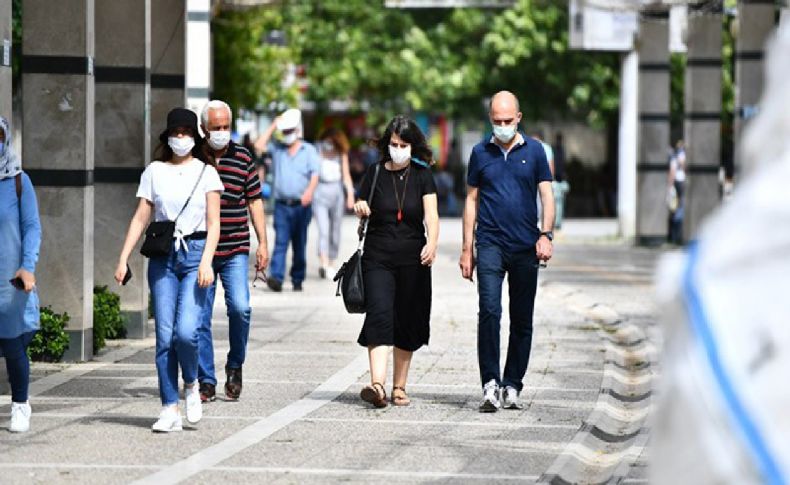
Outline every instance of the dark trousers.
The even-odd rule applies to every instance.
[[[310,206],[304,207],[300,205],[289,205],[276,201],[274,213],[275,245],[271,260],[271,276],[280,282],[284,281],[288,243],[292,243],[293,258],[290,274],[292,281],[295,285],[301,284],[306,276],[306,246],[308,226],[312,217],[312,210]]]
[[[12,401],[18,403],[23,403],[28,401],[28,393],[30,373],[30,363],[26,351],[36,332],[30,332],[21,335],[15,338],[7,339],[0,339],[0,348],[6,360],[6,367],[12,394]]]
[[[502,387],[510,386],[520,391],[523,386],[522,381],[526,372],[530,355],[533,329],[533,314],[538,272],[535,250],[510,253],[495,245],[478,245],[477,250],[477,263],[479,306],[478,335],[478,357],[482,383],[484,384],[493,379]],[[502,311],[501,304],[502,283],[507,272],[509,288],[510,334],[503,379],[500,373],[500,323]]]

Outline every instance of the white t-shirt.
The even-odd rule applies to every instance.
[[[323,156],[321,158],[321,164],[320,181],[324,183],[329,183],[338,182],[342,179],[341,166],[341,161],[339,157],[330,158]]]
[[[204,164],[201,160],[193,158],[191,161],[176,165],[167,162],[155,161],[148,165],[142,174],[140,183],[137,193],[137,197],[146,199],[154,204],[154,221],[173,221],[178,215],[196,183],[204,166],[206,166],[199,184],[195,189],[194,194],[178,220],[176,226],[176,234],[189,235],[195,232],[206,230],[206,193],[214,191],[220,192],[224,191],[224,186],[215,168]]]

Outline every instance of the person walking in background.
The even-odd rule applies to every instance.
[[[563,136],[561,132],[557,132],[555,136],[555,142],[553,147],[554,159],[553,168],[554,182],[553,180],[552,185],[555,203],[555,220],[554,229],[559,230],[561,228],[564,215],[565,195],[569,192],[570,188],[566,175],[566,154],[563,140]]]
[[[552,178],[546,158],[546,153],[540,143],[517,131],[522,116],[517,98],[511,92],[501,91],[492,97],[489,116],[494,129],[492,139],[475,145],[470,156],[467,179],[468,191],[463,218],[463,245],[459,263],[462,276],[472,281],[475,264],[478,272],[479,313],[478,328],[478,355],[483,391],[483,400],[479,408],[481,412],[494,412],[500,409],[500,398],[507,409],[521,409],[519,398],[531,351],[533,317],[539,262],[549,260],[552,255],[554,204],[551,188]],[[510,316],[510,334],[504,376],[500,373],[500,331],[502,282],[508,273]],[[543,206],[542,232],[538,231],[536,198],[539,194]]]
[[[35,192],[29,177],[22,170],[20,161],[13,152],[10,123],[0,116],[0,204],[0,251],[3,255],[0,267],[0,357],[5,357],[6,368],[11,390],[11,416],[8,430],[17,433],[28,432],[32,412],[28,397],[30,377],[30,363],[26,350],[39,327],[39,301],[35,286],[35,271],[38,260],[41,240],[41,228]]]
[[[533,130],[532,138],[538,141],[541,145],[545,153],[545,157],[548,163],[549,169],[552,176],[552,180],[553,182],[554,168],[554,154],[551,145],[543,141],[543,132],[540,130]],[[539,194],[536,195],[537,217],[538,224],[541,224],[542,220],[543,208]]]
[[[155,432],[181,431],[182,421],[179,409],[178,370],[180,365],[184,383],[187,421],[194,424],[202,419],[202,406],[198,386],[198,332],[208,301],[208,289],[215,280],[212,264],[220,233],[220,195],[224,187],[198,129],[196,114],[188,109],[176,108],[167,113],[167,127],[159,136],[160,144],[155,153],[155,159],[143,172],[137,194],[140,201],[130,223],[115,273],[116,282],[123,284],[128,271],[128,258],[153,215],[155,221],[175,221],[174,238],[167,255],[151,257],[149,261],[148,280],[153,302],[156,336],[156,362],[162,411],[151,429]]]
[[[670,211],[668,224],[669,228],[668,233],[668,242],[679,245],[683,244],[683,225],[685,196],[684,198],[686,175],[686,154],[683,140],[677,140],[675,149],[670,158],[668,177],[667,181],[668,185],[667,189],[668,193],[668,204]]]
[[[362,389],[360,397],[376,407],[384,407],[388,404],[385,388],[389,348],[394,345],[392,403],[397,406],[405,406],[411,403],[405,389],[413,352],[429,342],[432,293],[431,268],[436,256],[439,228],[436,189],[430,167],[433,157],[424,135],[414,121],[403,116],[397,116],[391,120],[377,144],[381,160],[369,168],[360,190],[360,200],[353,206],[358,217],[370,217],[362,262],[366,300],[366,317],[357,342],[369,350],[371,384]]]
[[[269,288],[276,292],[281,292],[285,274],[288,244],[292,243],[293,259],[290,273],[294,291],[302,291],[306,272],[306,253],[307,231],[312,215],[312,205],[314,193],[319,182],[320,162],[318,153],[313,145],[302,140],[301,112],[297,109],[290,109],[279,115],[255,143],[257,153],[268,151],[272,159],[272,168],[274,179],[274,196],[275,202],[274,215],[275,245],[271,259],[271,273],[267,281]],[[272,136],[275,130],[279,130],[282,135],[282,142],[273,141]]]
[[[230,139],[232,120],[232,109],[221,100],[212,100],[205,105],[201,117],[203,132],[208,134],[207,142],[216,162],[216,167],[225,188],[221,196],[220,221],[220,236],[213,262],[213,269],[218,280],[222,282],[228,319],[230,347],[226,359],[226,380],[224,388],[226,397],[233,400],[239,399],[242,389],[242,367],[245,360],[251,317],[250,297],[248,280],[250,240],[249,223],[251,218],[258,242],[255,258],[255,268],[262,271],[267,267],[269,258],[263,202],[260,196],[260,184],[257,171],[250,152]],[[199,354],[198,377],[202,402],[214,401],[217,382],[214,363],[214,354],[211,324],[213,306],[217,285],[210,285],[208,292],[206,310],[199,332]]]
[[[334,264],[338,255],[341,233],[342,219],[346,209],[352,209],[354,204],[354,190],[350,173],[348,156],[349,146],[348,139],[342,131],[331,126],[319,135],[319,152],[321,160],[319,183],[315,191],[313,205],[313,212],[318,228],[319,237],[318,244],[318,253],[320,261],[319,276],[323,279],[329,274],[333,277],[335,272]]]

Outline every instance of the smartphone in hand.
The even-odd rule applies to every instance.
[[[126,272],[126,273],[121,284],[124,285],[126,285],[132,277],[132,272],[128,264],[127,263]]]
[[[12,285],[17,289],[20,290],[24,290],[24,283],[21,278],[22,277],[17,277],[10,280],[9,280]]]

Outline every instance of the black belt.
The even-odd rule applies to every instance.
[[[191,234],[184,236],[183,235],[183,239],[187,241],[192,240],[203,240],[207,238],[207,232],[205,231],[197,231],[199,232],[194,232]]]
[[[302,203],[300,199],[276,199],[276,203],[281,204],[288,206],[298,206],[302,205]]]

